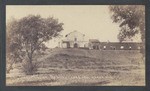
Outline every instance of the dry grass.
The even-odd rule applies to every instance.
[[[144,63],[141,58],[143,56],[138,52],[140,51],[122,51],[124,50],[116,51],[101,51],[97,50],[71,49],[55,49],[47,51],[47,55],[43,56],[42,58],[38,58],[38,62],[40,62],[40,64],[38,70],[35,75],[26,75],[21,72],[17,67],[8,74],[7,75],[6,84],[10,86],[62,86],[110,86],[108,85],[115,86],[144,86],[145,84],[145,68]]]

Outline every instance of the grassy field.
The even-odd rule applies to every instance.
[[[49,49],[44,56],[38,58],[39,67],[35,75],[25,75],[20,69],[20,64],[16,64],[9,74],[6,74],[6,84],[9,86],[65,86],[116,86],[144,86],[145,84],[145,63],[142,59],[142,54],[138,53],[140,52],[136,50],[130,50],[126,51],[122,50],[96,50],[76,49],[62,49],[56,48],[58,49]]]

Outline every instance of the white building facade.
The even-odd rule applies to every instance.
[[[88,41],[85,41],[85,35],[77,31],[74,31],[70,33],[65,36],[65,39],[61,41],[60,46],[60,47],[65,48],[75,48],[84,47],[88,47]]]

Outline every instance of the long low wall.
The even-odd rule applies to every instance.
[[[92,43],[89,45],[89,49],[94,49],[107,50],[138,50],[142,49],[143,46],[142,43],[115,43],[117,42],[113,43],[105,43],[101,42],[103,43]]]
[[[132,42],[126,43],[112,42],[97,42],[93,43],[92,41],[92,43],[88,42],[90,43],[86,42],[75,42],[77,43],[70,41],[66,41],[68,42],[62,42],[61,44],[61,48],[81,48],[79,47],[91,49],[102,50],[139,50],[143,48],[141,47],[145,46],[141,43]],[[75,45],[76,43],[76,47]]]

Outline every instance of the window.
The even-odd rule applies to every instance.
[[[129,47],[130,51],[132,47],[130,45]]]
[[[124,49],[124,46],[119,47],[122,49]]]
[[[106,49],[106,46],[103,46],[104,49]]]
[[[138,45],[138,49],[141,49],[140,45],[139,47]]]

